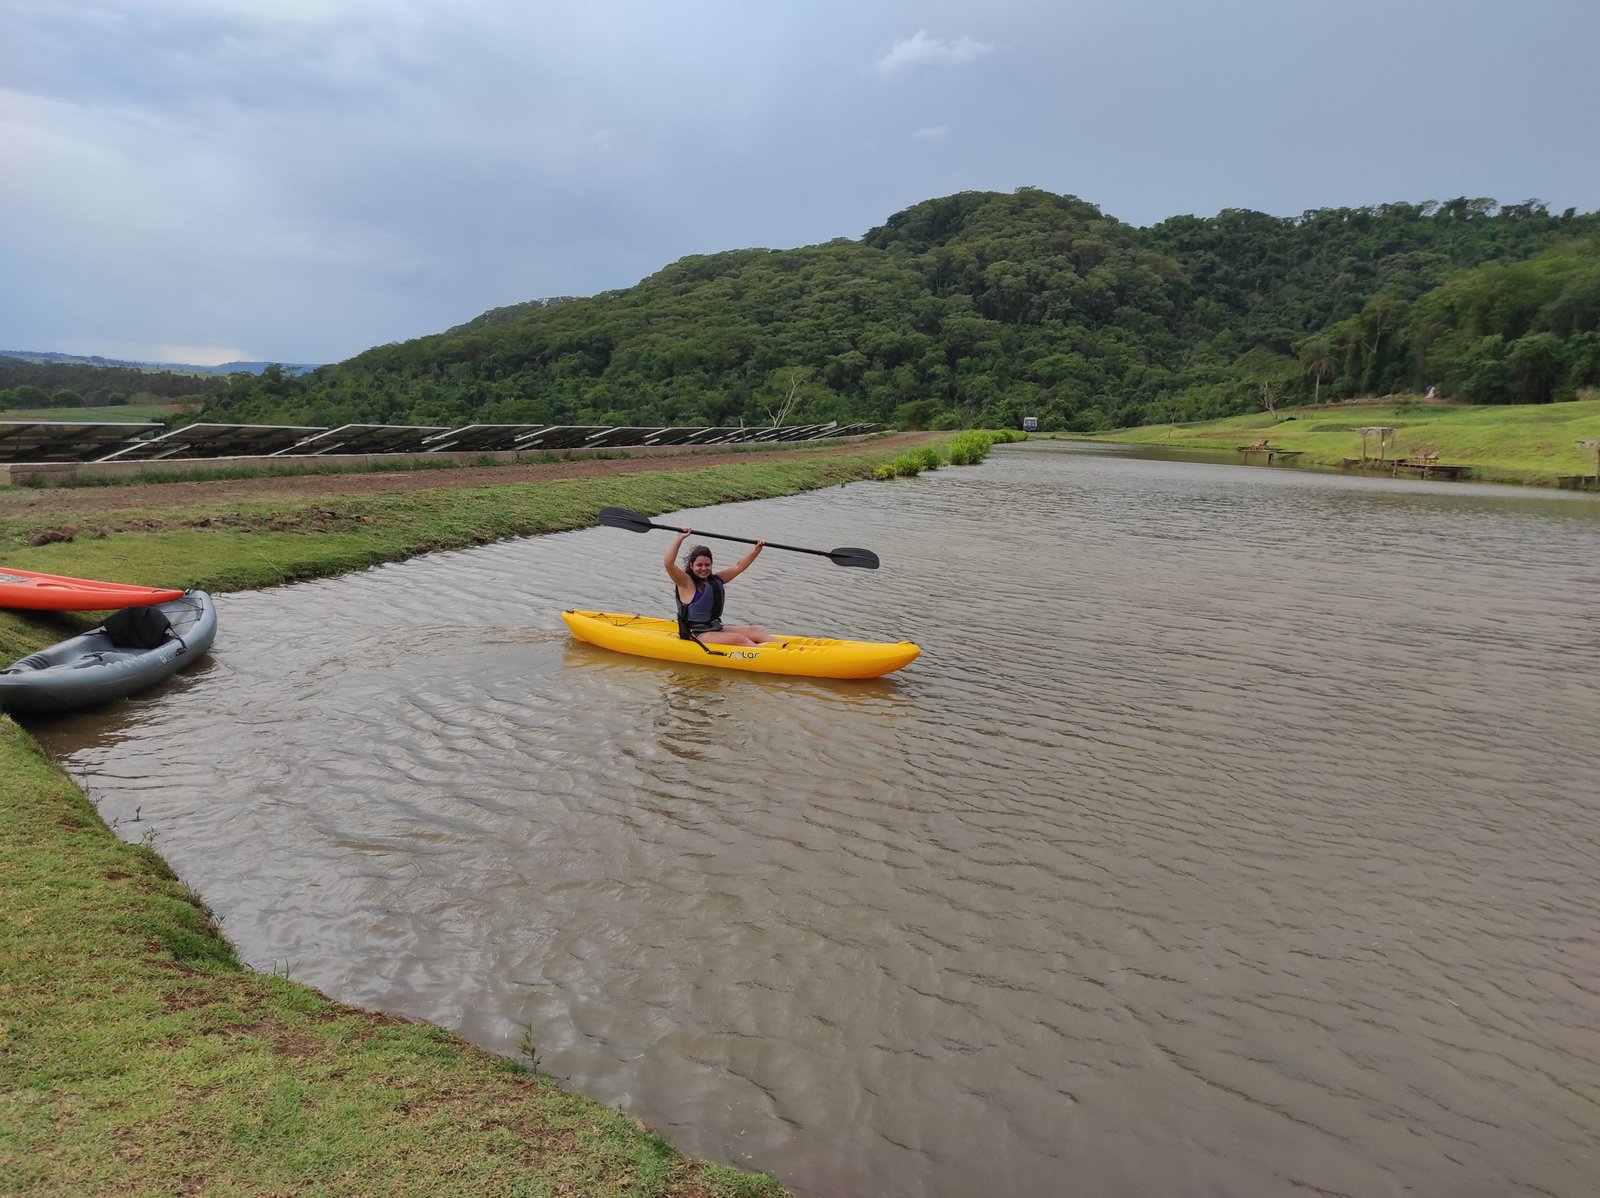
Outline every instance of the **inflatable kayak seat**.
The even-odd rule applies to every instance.
[[[171,630],[171,623],[164,612],[153,606],[138,606],[118,610],[107,618],[101,627],[115,647],[146,650],[156,648],[165,642]]]

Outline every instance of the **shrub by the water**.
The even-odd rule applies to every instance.
[[[1012,430],[975,430],[960,433],[951,438],[943,454],[934,446],[924,446],[896,457],[893,461],[879,465],[874,472],[874,478],[881,481],[902,477],[914,477],[924,470],[934,470],[945,464],[960,465],[977,464],[984,460],[991,445],[1025,439],[1025,434]]]
[[[951,439],[948,448],[949,463],[953,465],[965,465],[978,464],[985,459],[991,446],[996,443],[1007,443],[1025,439],[1025,435],[1012,430],[975,430],[962,433]]]
[[[886,481],[902,477],[916,477],[923,469],[936,469],[944,460],[938,452],[930,447],[926,447],[901,454],[889,462],[878,465],[873,474],[875,480]]]

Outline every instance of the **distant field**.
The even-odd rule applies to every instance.
[[[79,407],[28,409],[0,409],[0,421],[99,423],[130,422],[154,422],[165,421],[178,412],[183,405],[175,404],[133,405],[89,408]]]
[[[1092,436],[1093,440],[1232,451],[1266,439],[1272,447],[1302,452],[1296,464],[1336,466],[1348,459],[1379,456],[1378,437],[1369,433],[1364,444],[1359,428],[1383,426],[1395,430],[1382,451],[1385,459],[1405,458],[1422,449],[1439,450],[1439,463],[1472,465],[1471,478],[1484,481],[1554,484],[1559,476],[1597,473],[1596,451],[1579,447],[1579,441],[1600,439],[1600,400],[1591,393],[1581,400],[1543,405],[1435,406],[1417,403],[1333,404],[1310,408],[1280,408],[1276,419],[1265,412],[1203,423],[1151,425]]]

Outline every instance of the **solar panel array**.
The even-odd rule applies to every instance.
[[[96,460],[101,461],[152,461],[170,458],[212,458],[242,456],[268,456],[300,441],[309,435],[328,430],[308,426],[236,425],[197,423],[143,440],[134,441]]]
[[[350,454],[403,453],[425,452],[429,438],[447,431],[442,427],[350,424],[319,431],[275,452],[272,456],[319,456],[332,453]]]
[[[544,426],[524,424],[473,424],[453,429],[443,430],[424,442],[424,452],[494,452],[515,451],[525,447],[525,442],[539,433]]]
[[[165,427],[157,423],[108,422],[9,422],[0,422],[0,462],[87,462],[96,460],[128,442],[160,433]]]
[[[572,426],[525,424],[476,424],[450,429],[440,427],[350,424],[337,427],[197,423],[166,432],[162,424],[0,421],[0,463],[36,463],[142,461],[236,457],[312,457],[330,454],[418,454],[452,452],[553,452],[588,449],[805,441],[864,434],[878,427],[870,422],[841,426],[836,423],[771,427]]]

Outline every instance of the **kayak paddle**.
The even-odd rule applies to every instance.
[[[839,548],[827,551],[766,542],[767,547],[824,556],[841,566],[877,569],[880,564],[878,556],[870,550],[859,548]],[[601,510],[598,517],[600,525],[642,533],[655,529],[678,532],[682,528],[653,522],[629,509],[609,507]],[[757,543],[751,539],[690,529],[693,535],[750,544]]]

